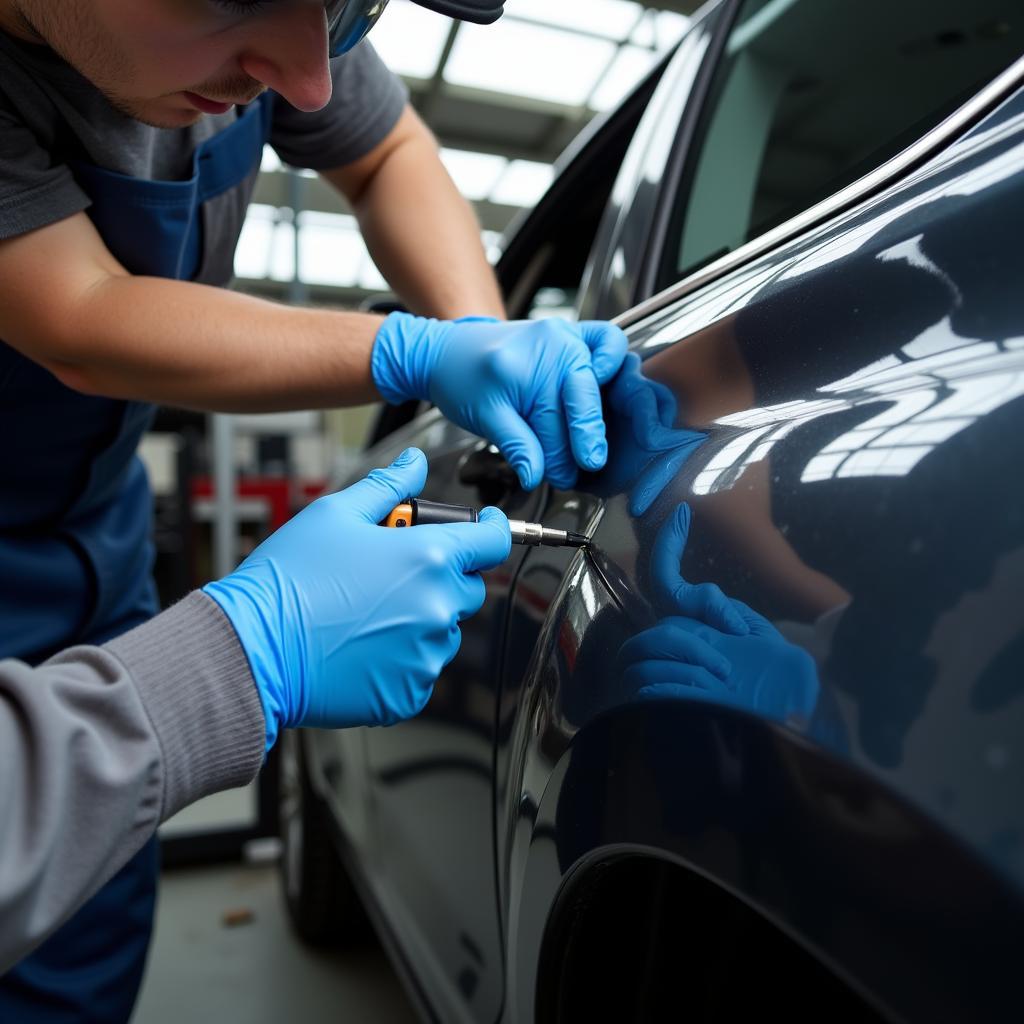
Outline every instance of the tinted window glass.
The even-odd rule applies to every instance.
[[[947,115],[1024,51],[1024,10],[1019,0],[897,0],[746,0],[729,37],[712,85],[669,234],[662,287],[832,194],[905,147]]]

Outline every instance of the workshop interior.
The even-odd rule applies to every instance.
[[[137,686],[135,719],[118,719],[116,757],[101,748],[115,726],[84,677],[64,676],[49,704],[19,704],[24,687],[50,685],[0,673],[11,795],[0,785],[0,1024],[975,1022],[1021,1019],[1017,964],[1024,943],[1024,7],[1017,0],[84,0],[62,13],[39,0],[0,0],[0,421],[6,426],[8,483],[0,486],[0,655],[22,673],[103,664],[106,690]],[[125,872],[145,854],[158,881],[144,900]],[[83,716],[66,740],[52,742],[46,715]],[[145,614],[120,610],[132,587],[155,586]],[[119,803],[117,773],[132,770],[137,804]]]

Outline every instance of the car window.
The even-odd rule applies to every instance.
[[[896,3],[879,0],[747,0],[741,6],[710,87],[704,113],[673,207],[658,287],[663,288],[834,193],[909,145],[1024,52],[1024,11],[1019,0],[900,0]]]

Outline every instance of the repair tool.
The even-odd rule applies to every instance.
[[[382,525],[399,528],[408,526],[478,521],[478,511],[471,507],[440,503],[419,499],[412,499],[394,508]],[[525,545],[563,547],[586,547],[589,543],[588,538],[582,534],[546,527],[541,524],[509,519],[512,542]]]

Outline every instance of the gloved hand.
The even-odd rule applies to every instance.
[[[706,434],[686,428],[676,428],[677,402],[669,387],[643,376],[641,359],[634,353],[627,353],[620,372],[608,390],[609,407],[616,413],[608,465],[600,485],[602,493],[618,493],[629,488],[629,512],[634,519],[644,515],[666,487],[678,474],[687,460],[706,439]]]
[[[420,493],[427,475],[426,459],[418,449],[408,449],[387,469],[378,469],[344,491],[318,499],[264,542],[232,574],[203,588],[226,612],[247,655],[264,709],[268,750],[282,726],[336,727],[389,724],[416,715],[426,704],[437,676],[458,650],[461,638],[458,623],[478,611],[485,599],[485,585],[479,573],[502,562],[509,555],[511,539],[506,516],[496,508],[483,509],[479,522],[391,529],[378,526],[396,504]]]
[[[694,586],[683,579],[679,570],[691,519],[689,507],[681,503],[660,530],[652,555],[652,575],[661,605],[674,611],[655,626],[631,638],[621,647],[618,658],[623,688],[640,699],[670,699],[705,700],[744,708],[763,716],[782,721],[795,716],[809,721],[817,703],[820,686],[814,661],[803,649],[787,642],[771,623],[739,600],[727,598],[715,585]]]
[[[544,478],[563,490],[575,484],[578,466],[594,471],[604,466],[607,450],[599,387],[615,375],[626,351],[626,338],[619,328],[603,322],[572,323],[556,319],[510,322],[478,317],[443,322],[392,312],[377,333],[370,365],[378,391],[392,404],[413,398],[433,401],[449,420],[495,443],[513,468],[525,489],[532,489]]]

